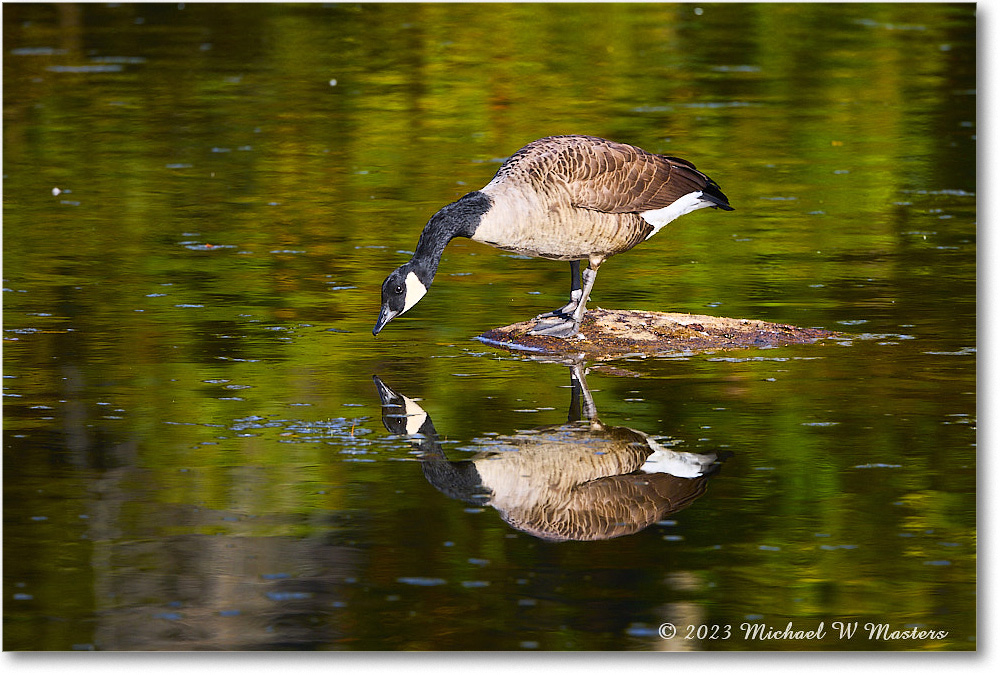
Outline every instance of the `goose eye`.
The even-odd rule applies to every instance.
[[[401,285],[397,285],[394,290],[396,294],[400,294],[403,292],[403,288]]]

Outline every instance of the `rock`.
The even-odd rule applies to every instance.
[[[587,311],[578,336],[567,339],[527,334],[535,324],[534,319],[487,331],[478,337],[483,343],[514,351],[525,351],[553,356],[578,355],[597,360],[613,359],[633,355],[670,354],[769,347],[811,343],[824,338],[837,337],[839,333],[817,328],[804,328],[749,319],[740,319],[699,315],[628,310],[610,310],[595,308]]]

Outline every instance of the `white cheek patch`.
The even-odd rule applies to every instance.
[[[711,201],[702,199],[703,194],[700,190],[684,195],[668,206],[660,209],[645,211],[640,214],[644,220],[653,226],[653,231],[648,235],[647,239],[657,233],[663,226],[679,217],[696,210],[714,205]]]
[[[406,292],[403,309],[401,313],[407,311],[419,301],[426,293],[427,289],[413,272],[409,272],[406,278],[405,283]]]
[[[407,435],[412,435],[417,434],[427,418],[426,412],[414,401],[404,396],[404,410],[406,417],[406,431]]]

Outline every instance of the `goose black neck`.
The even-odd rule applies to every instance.
[[[481,219],[491,206],[490,198],[482,192],[475,191],[468,194],[441,209],[430,219],[420,235],[414,255],[411,261],[417,275],[425,285],[429,285],[435,274],[445,247],[454,237],[471,237],[479,225]]]

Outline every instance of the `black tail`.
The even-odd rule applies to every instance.
[[[716,182],[695,167],[693,163],[682,158],[664,155],[665,158],[690,168],[692,172],[702,179],[699,183],[704,182],[705,186],[701,187],[702,193],[702,197],[708,201],[714,202],[712,208],[716,208],[728,211],[736,210],[730,204],[728,199]]]
[[[736,210],[730,204],[728,199],[716,182],[706,176],[707,184],[702,190],[702,197],[707,200],[713,202],[712,208],[716,208],[728,211]]]

